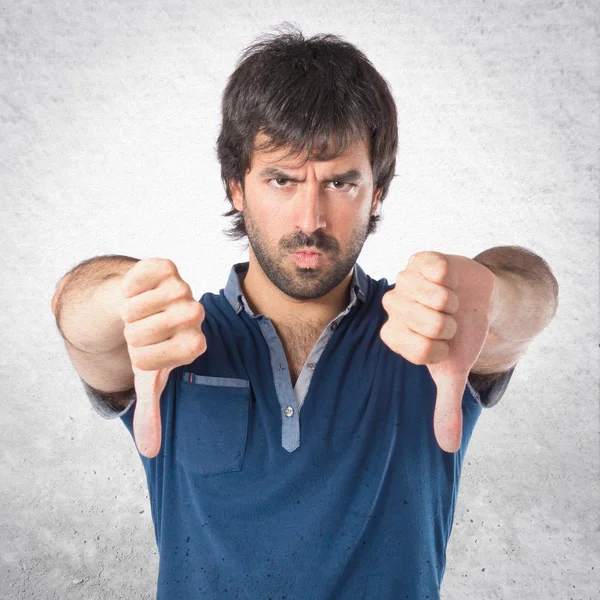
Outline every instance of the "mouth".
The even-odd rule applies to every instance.
[[[303,251],[298,251],[293,254],[295,260],[297,265],[303,268],[314,268],[318,266],[322,260],[322,254],[311,250],[301,250]]]

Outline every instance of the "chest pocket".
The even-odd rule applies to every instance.
[[[185,468],[203,476],[208,476],[241,470],[244,457],[249,421],[250,391],[249,382],[243,379],[202,376],[184,371],[180,384],[176,403],[175,428],[175,452],[177,461]]]

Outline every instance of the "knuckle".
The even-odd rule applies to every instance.
[[[400,283],[403,281],[406,276],[406,269],[405,269],[398,272],[395,279],[396,285],[396,289]]]
[[[194,337],[191,347],[192,352],[195,356],[203,353],[206,351],[207,347],[206,339],[204,335],[200,334],[200,335]]]
[[[429,251],[420,251],[412,254],[409,261],[413,261],[424,262],[424,261],[429,262],[435,261],[436,257],[441,256],[441,253],[434,251]]]
[[[427,360],[423,358],[423,356],[424,355],[413,352],[406,357],[414,364],[419,365],[423,365],[427,363]]]
[[[411,254],[408,261],[407,266],[419,261],[423,259],[426,252],[417,252],[412,254]]]
[[[380,332],[380,337],[383,342],[392,350],[396,351],[397,347],[395,337],[393,334],[393,330],[388,321],[381,327]]]
[[[407,359],[412,363],[418,365],[423,365],[427,362],[423,357],[422,353],[415,352],[414,348],[407,352]]]
[[[391,314],[400,310],[405,300],[405,297],[398,293],[389,292],[383,297],[384,307],[387,313]]]
[[[389,348],[394,352],[398,354],[404,354],[404,349],[402,345],[397,336],[390,326],[388,328],[380,330],[380,336],[385,345]]]
[[[431,261],[435,262],[441,258],[445,258],[443,254],[441,252],[428,250],[429,251],[423,251],[418,254],[424,255],[423,256],[423,257],[430,261]]]
[[[183,353],[186,357],[193,356],[197,356],[200,351],[202,351],[204,344],[202,340],[200,335],[188,335],[182,342]]]
[[[443,334],[446,327],[446,318],[442,315],[438,313],[438,314],[434,316],[430,324],[429,331],[432,337],[438,337]]]
[[[388,292],[383,295],[382,300],[382,305],[386,311],[389,309],[390,304],[391,300],[391,296],[390,292]]]
[[[170,259],[157,259],[162,270],[166,275],[170,275],[177,274],[178,272],[177,268],[174,262]]]
[[[176,298],[183,298],[191,296],[191,289],[189,285],[183,280],[177,277],[174,287],[174,293]]]
[[[158,264],[160,264],[161,259],[152,257],[149,257],[140,259],[138,263],[132,268],[133,272],[135,269],[140,270],[147,267],[153,267]]]
[[[194,320],[202,322],[205,318],[205,311],[201,303],[199,302],[195,302],[194,305]]]
[[[432,262],[435,264],[435,268],[437,273],[440,278],[445,278],[448,274],[449,269],[449,265],[448,261],[444,255],[440,253],[434,253],[436,257],[432,258]]]
[[[185,311],[187,315],[186,321],[190,323],[196,323],[201,320],[202,314],[202,310],[198,308],[199,303],[195,302],[191,302],[187,304]]]
[[[450,289],[445,287],[441,287],[440,289],[436,291],[433,301],[436,305],[435,308],[439,310],[443,310],[449,306],[451,301],[451,295],[452,293]]]
[[[448,273],[449,268],[449,264],[445,255],[439,252],[431,251],[422,251],[413,255],[414,260],[418,261],[427,272],[437,279],[444,279]]]
[[[389,340],[389,326],[387,321],[381,328],[380,331],[380,338],[387,344]]]

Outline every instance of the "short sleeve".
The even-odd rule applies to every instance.
[[[509,370],[503,373],[500,378],[495,381],[489,386],[479,392],[474,389],[468,378],[467,382],[467,386],[471,394],[478,404],[484,408],[490,408],[498,404],[504,394],[507,387],[516,367],[516,365]]]
[[[93,409],[101,416],[106,419],[112,419],[120,417],[127,413],[136,399],[136,395],[135,390],[131,390],[130,396],[127,400],[127,406],[122,410],[120,410],[111,405],[107,398],[107,394],[102,394],[97,390],[93,388],[79,376],[80,381],[83,385],[84,390],[91,403]],[[123,396],[121,392],[121,399]]]

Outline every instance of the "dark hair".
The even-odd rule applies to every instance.
[[[247,235],[242,213],[235,209],[229,184],[231,179],[238,181],[244,191],[244,179],[254,151],[278,150],[290,146],[288,156],[303,156],[307,160],[330,160],[340,155],[357,139],[364,139],[369,149],[375,189],[382,188],[381,201],[385,198],[394,175],[397,147],[397,112],[390,86],[359,49],[335,35],[320,34],[306,40],[299,29],[290,26],[289,31],[260,38],[243,51],[223,93],[222,102],[222,122],[216,148],[227,198],[233,207],[222,216],[234,216],[233,226],[224,233],[232,239],[241,239]],[[370,218],[368,234],[374,233],[380,216],[376,215]],[[257,133],[262,133],[267,137],[265,145],[255,147]]]

